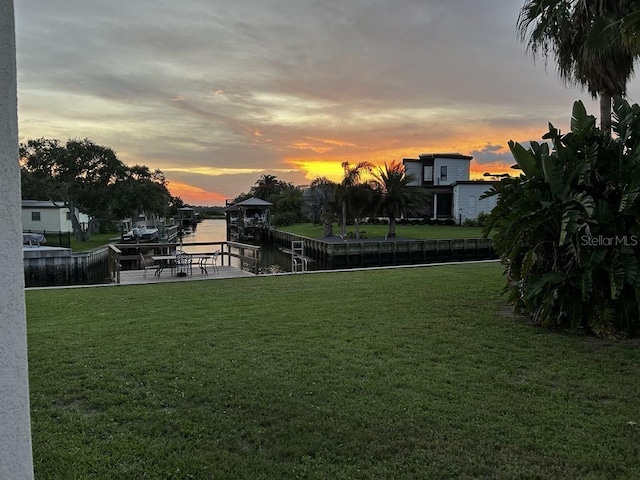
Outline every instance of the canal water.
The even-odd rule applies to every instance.
[[[317,258],[308,264],[308,270],[369,267],[472,260],[485,260],[497,258],[490,241],[470,238],[472,239],[457,239],[423,240],[401,239],[392,246],[388,241],[382,245],[374,239],[354,245],[355,250],[340,242],[334,246],[334,252],[329,265]],[[291,255],[284,252],[274,243],[261,244],[259,269],[260,273],[275,273],[291,271]],[[185,236],[183,240],[185,243],[196,242],[226,242],[226,221],[222,219],[214,219],[200,222],[195,233]],[[185,246],[187,252],[206,252],[211,251],[212,246]],[[231,265],[240,267],[240,260],[232,257]],[[341,247],[341,253],[336,253],[337,247]],[[417,247],[410,245],[411,242],[417,243]],[[224,257],[226,263],[229,257]]]
[[[226,235],[226,220],[222,219],[205,219],[197,225],[196,231],[183,237],[183,243],[210,242],[223,242],[227,240]],[[291,271],[291,256],[286,254],[276,247],[268,244],[261,244],[260,261],[259,268],[262,273],[275,273],[287,271]],[[203,245],[204,246],[191,246],[185,247],[185,250],[192,253],[211,251],[212,247]],[[240,267],[240,260],[236,258],[231,258],[231,266]],[[224,258],[225,264],[228,258]]]

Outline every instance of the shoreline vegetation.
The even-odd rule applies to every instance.
[[[495,263],[265,277],[105,288],[26,291],[35,478],[49,479],[212,478],[238,479],[251,478],[638,478],[640,433],[637,399],[640,395],[640,349],[636,340],[614,341],[550,332],[513,318],[504,305],[502,268]]]

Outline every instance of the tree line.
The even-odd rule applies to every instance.
[[[30,139],[20,145],[22,199],[49,201],[69,209],[74,232],[79,241],[87,240],[97,227],[106,230],[118,220],[129,217],[134,218],[143,213],[164,217],[178,214],[178,208],[186,206],[181,199],[170,194],[165,176],[161,170],[152,170],[143,165],[126,166],[111,148],[98,145],[88,139],[70,139],[65,144],[55,139]],[[343,161],[344,178],[338,183],[323,177],[316,178],[307,188],[278,180],[275,175],[263,174],[248,193],[237,196],[234,203],[252,196],[274,203],[272,219],[274,224],[281,226],[307,221],[323,224],[326,237],[333,235],[333,223],[339,221],[341,236],[346,235],[346,223],[355,222],[356,234],[359,238],[359,220],[368,216],[384,216],[389,218],[389,237],[395,237],[396,220],[405,210],[421,216],[427,209],[427,196],[422,188],[409,186],[414,177],[405,175],[403,166],[397,161],[376,169],[369,161],[353,165]],[[77,215],[78,210],[92,217],[88,228],[81,228]]]
[[[243,193],[234,199],[233,204],[251,197],[256,197],[273,203],[272,218],[274,225],[279,226],[294,224],[303,221],[310,221],[316,224],[322,224],[325,236],[334,236],[333,225],[337,221],[340,226],[340,236],[345,237],[347,224],[353,222],[355,226],[355,237],[360,238],[360,220],[365,217],[374,216],[387,216],[389,228],[387,236],[392,238],[396,236],[396,220],[406,212],[422,216],[427,212],[429,196],[423,188],[409,185],[414,181],[413,175],[407,175],[402,165],[397,160],[376,168],[371,162],[364,161],[353,165],[346,161],[341,163],[345,177],[338,183],[323,177],[315,178],[307,188],[278,180],[275,175],[263,174],[248,193]]]
[[[163,217],[176,214],[185,203],[178,197],[173,197],[168,190],[165,176],[161,170],[152,170],[143,165],[126,166],[111,148],[98,145],[88,139],[70,139],[64,144],[57,139],[30,139],[20,145],[21,186],[23,199],[44,200],[68,208],[76,237],[80,241],[88,240],[93,230],[108,230],[114,221],[128,217],[136,218],[144,212]],[[87,228],[81,228],[77,215],[78,210],[92,217]]]

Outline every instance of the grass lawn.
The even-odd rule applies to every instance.
[[[73,252],[81,252],[91,250],[104,245],[111,243],[111,239],[114,238],[119,237],[119,233],[92,233],[89,241],[85,242],[77,242],[74,235],[71,236],[71,248]]]
[[[399,237],[421,239],[447,239],[470,238],[482,238],[482,227],[450,226],[428,225],[396,225],[396,236]],[[296,234],[312,238],[324,237],[324,233],[321,225],[314,225],[310,223],[305,223],[282,227],[277,229]],[[384,238],[388,231],[388,225],[376,224],[360,225],[360,232],[368,238]],[[355,229],[353,225],[347,226],[347,233],[351,232],[355,234]],[[334,235],[339,234],[340,228],[338,225],[334,225]]]
[[[615,342],[551,333],[513,320],[501,302],[501,267],[491,264],[342,272],[121,287],[26,291],[34,456],[37,479],[451,479],[496,478],[515,479],[640,479],[640,349],[637,340]]]

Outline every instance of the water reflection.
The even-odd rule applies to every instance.
[[[212,242],[223,242],[227,240],[226,235],[226,220],[222,219],[207,219],[199,223],[195,232],[183,237],[183,243]],[[291,256],[283,252],[278,248],[269,244],[262,244],[261,248],[259,268],[261,272],[276,273],[279,271],[291,271]],[[208,252],[212,251],[212,246],[203,245],[199,246],[185,246],[185,251],[193,253],[200,252]],[[231,266],[240,267],[240,260],[236,258],[231,258]],[[226,264],[229,258],[225,256],[223,259]]]
[[[209,220],[204,220],[198,224],[196,231],[183,237],[183,242],[187,243],[198,242],[222,242],[226,241],[226,221],[223,219],[207,219]],[[192,246],[188,247],[188,252],[203,252],[211,250],[212,246],[202,245],[204,246]]]

